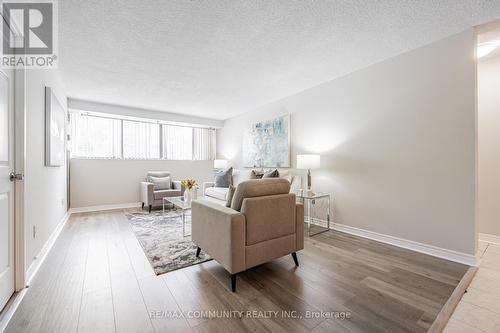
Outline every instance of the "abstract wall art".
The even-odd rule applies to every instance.
[[[284,115],[275,118],[254,123],[245,131],[243,141],[243,162],[245,167],[290,167],[290,115]]]

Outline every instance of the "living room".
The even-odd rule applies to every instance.
[[[232,1],[149,2],[43,1],[36,3],[2,1],[3,33],[0,109],[0,193],[2,249],[0,280],[0,330],[7,332],[249,332],[500,332],[500,229],[497,199],[500,192],[497,155],[498,73],[500,54],[500,2],[463,0],[430,2]],[[41,45],[50,45],[52,57],[43,64],[28,64],[30,51],[42,59]],[[30,15],[51,24],[34,27]],[[37,44],[36,51],[26,49],[31,42]]]

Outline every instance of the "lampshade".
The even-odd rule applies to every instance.
[[[227,168],[228,161],[226,160],[217,159],[215,160],[214,161],[214,169],[223,169]]]
[[[297,168],[300,169],[316,169],[320,168],[320,155],[316,154],[299,154],[301,155],[297,155]]]

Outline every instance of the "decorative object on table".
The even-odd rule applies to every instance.
[[[214,164],[213,168],[216,170],[222,170],[227,168],[228,162],[227,160],[220,159],[216,159],[215,161],[214,159]]]
[[[172,210],[168,210],[164,216],[158,210],[150,214],[143,212],[129,213],[125,215],[131,225],[132,229],[152,267],[156,274],[159,275],[164,273],[211,260],[210,256],[205,253],[200,254],[198,258],[196,256],[196,245],[194,245],[189,237],[183,237],[183,228],[182,221],[176,211]]]
[[[215,173],[214,178],[214,187],[225,188],[229,188],[229,187],[232,183],[232,175],[233,169],[231,166],[229,169]]]
[[[149,208],[149,212],[151,212],[152,208],[161,206],[163,204],[162,197],[175,197],[183,195],[183,189],[180,181],[172,181],[171,175],[169,171],[149,171],[146,176],[145,181],[140,183],[141,192],[142,208],[147,207]],[[170,181],[170,186],[167,185]],[[164,188],[166,189],[159,189]]]
[[[311,170],[320,168],[320,155],[316,154],[300,154],[298,155],[297,156],[297,168],[300,169],[306,169],[308,170],[307,177],[307,190],[309,194],[312,194],[311,185]]]
[[[307,222],[308,236],[313,236],[329,230],[330,228],[330,211],[331,207],[330,196],[329,194],[321,193],[310,193],[309,191],[298,190],[296,193],[296,199],[304,205],[305,215],[305,221]],[[326,200],[326,221],[321,219],[315,218],[313,216],[313,207],[320,206],[319,202],[323,201],[321,200]],[[313,225],[320,230],[316,232],[311,232],[311,226]],[[325,228],[319,224],[326,224]]]
[[[290,115],[284,115],[270,120],[261,121],[253,124],[245,131],[243,139],[243,162],[245,167],[290,167]]]
[[[197,198],[197,192],[198,186],[196,180],[192,179],[186,179],[181,181],[181,186],[183,187],[184,191],[184,200],[190,204],[192,200],[196,200]]]
[[[66,112],[62,105],[59,101],[50,87],[45,87],[45,166],[58,167],[63,165],[66,159],[65,154],[66,150],[65,145],[65,140]]]

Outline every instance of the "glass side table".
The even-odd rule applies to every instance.
[[[186,233],[187,216],[186,212],[190,210],[191,210],[191,202],[188,202],[184,201],[184,197],[164,197],[163,200],[163,217],[165,217],[165,204],[170,203],[174,205],[174,207],[181,210],[181,217],[183,228],[183,237],[187,237],[191,235],[190,233]]]
[[[330,230],[330,210],[331,204],[330,195],[322,192],[312,193],[304,190],[300,190],[295,192],[297,200],[301,202],[304,206],[305,210],[305,219],[307,223],[308,236],[313,236]],[[326,200],[326,227],[321,226],[313,223],[315,218],[312,215],[312,206],[316,205],[318,200]],[[320,230],[316,232],[311,232],[311,225],[313,225]],[[320,221],[319,219],[316,220]]]

